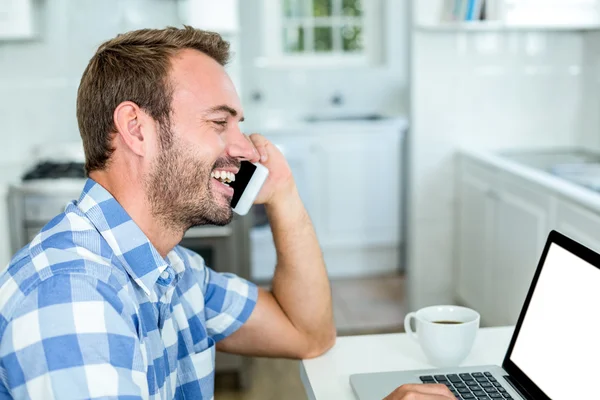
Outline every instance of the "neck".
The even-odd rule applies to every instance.
[[[108,171],[94,171],[90,173],[90,178],[102,186],[115,198],[145,235],[163,258],[180,242],[184,234],[184,229],[177,229],[162,222],[153,215],[151,207],[145,194],[142,177],[128,177],[125,179],[121,176],[117,179]]]

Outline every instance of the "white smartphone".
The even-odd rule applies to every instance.
[[[269,172],[267,168],[260,164],[242,160],[239,172],[235,176],[235,181],[231,182],[230,186],[235,190],[231,202],[231,206],[234,212],[239,215],[246,215],[250,209],[254,202],[268,176]]]

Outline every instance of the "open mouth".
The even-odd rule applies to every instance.
[[[227,171],[222,171],[216,170],[211,173],[211,177],[217,180],[221,183],[226,185],[229,186],[229,183],[235,181],[235,175],[233,172]]]

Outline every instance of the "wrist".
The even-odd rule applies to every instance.
[[[288,210],[295,208],[297,205],[302,204],[297,188],[293,180],[283,185],[275,192],[273,194],[269,200],[265,203],[265,207],[268,212],[276,212],[280,210]]]
[[[293,179],[289,179],[279,184],[277,189],[273,192],[271,196],[265,204],[265,206],[276,206],[282,203],[285,203],[298,194],[297,188]]]

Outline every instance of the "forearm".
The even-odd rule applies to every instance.
[[[329,348],[335,340],[335,328],[332,309],[331,291],[323,257],[312,223],[294,185],[266,206],[267,213],[273,233],[278,260],[273,280],[273,295],[295,328],[306,337],[312,354],[321,352]]]

